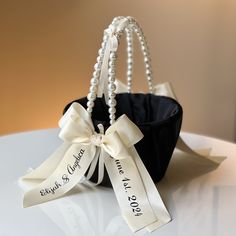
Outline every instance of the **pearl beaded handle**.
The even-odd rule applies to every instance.
[[[91,116],[94,105],[94,102],[97,96],[97,93],[99,81],[99,77],[101,74],[102,66],[104,62],[104,56],[107,45],[109,40],[111,36],[115,36],[118,42],[125,30],[126,31],[128,57],[127,61],[128,65],[127,77],[128,85],[128,91],[131,92],[132,70],[133,57],[132,48],[132,36],[133,30],[137,34],[140,42],[144,57],[147,78],[150,92],[152,93],[152,72],[150,62],[148,47],[144,36],[141,28],[133,17],[115,17],[108,29],[116,30],[109,36],[105,30],[103,40],[101,47],[98,52],[97,62],[94,67],[94,72],[91,81],[90,91],[87,97],[88,98],[87,107],[87,111]],[[110,51],[108,64],[108,68],[103,68],[108,71],[108,100],[110,124],[113,124],[115,121],[115,114],[116,110],[115,108],[116,104],[115,95],[116,97],[115,90],[116,89],[115,82],[117,51],[117,47],[114,51]]]
[[[114,23],[113,24],[118,21],[124,19],[128,19],[131,23],[125,28],[127,45],[127,84],[128,92],[131,93],[132,80],[133,68],[133,33],[135,32],[138,38],[144,58],[146,76],[150,93],[154,92],[153,91],[153,82],[152,84],[153,78],[152,69],[150,56],[149,49],[146,39],[142,30],[142,29],[138,23],[134,18],[129,16],[127,17],[120,16],[115,18],[114,19],[112,23]]]
[[[148,45],[145,37],[141,28],[138,24],[134,19],[130,17],[134,22],[135,25],[136,23],[136,26],[132,26],[125,29],[126,33],[127,49],[127,85],[129,94],[131,92],[133,68],[133,33],[134,31],[137,35],[141,48],[144,58],[146,76],[150,93],[154,92],[153,91],[153,83],[152,85],[153,77],[151,63],[150,55]]]

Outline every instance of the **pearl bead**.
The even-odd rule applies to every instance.
[[[149,57],[149,54],[147,50],[143,50],[143,56],[145,57]]]
[[[108,79],[109,82],[113,82],[114,83],[116,79],[115,76],[109,76]]]
[[[109,64],[108,62],[109,67],[114,67],[115,65],[115,61],[113,60],[109,60]]]
[[[110,114],[109,116],[110,120],[114,121],[115,119],[115,114]]]
[[[132,71],[128,70],[127,72],[127,76],[130,76],[128,77],[132,76]]]
[[[112,92],[108,92],[108,95],[110,99],[115,99],[116,95],[116,94],[113,90]]]
[[[128,70],[132,70],[132,65],[128,64],[127,68]]]
[[[146,70],[146,75],[149,76],[152,74],[152,71],[149,69]]]
[[[108,109],[110,110],[108,110],[110,114],[114,115],[116,112],[116,108],[112,107],[110,108]]]
[[[109,76],[110,75],[115,75],[115,71],[114,67],[112,67],[108,69]]]
[[[109,83],[108,88],[110,91],[115,91],[116,87],[117,86],[113,83]]]
[[[116,53],[115,52],[111,52],[109,56],[111,60],[112,59],[116,59]]]
[[[136,33],[138,36],[139,37],[143,36],[142,35],[140,31],[138,30]]]
[[[101,47],[98,51],[98,53],[100,56],[103,55],[103,49]]]
[[[131,29],[127,29],[126,32],[126,38],[127,40],[131,40],[133,35],[132,32],[132,30]]]
[[[96,78],[98,78],[100,74],[98,70],[97,72],[96,69],[93,73],[93,77]]]
[[[87,106],[88,108],[91,107],[91,108],[94,107],[94,102],[90,100],[87,102]]]
[[[132,58],[128,58],[127,61],[128,64],[132,65],[133,61],[133,59]]]
[[[142,45],[141,48],[142,51],[145,52],[143,51],[147,52],[147,50],[146,46]]]
[[[113,92],[109,92],[111,93],[108,93],[109,98],[114,99],[116,96],[117,95]]]
[[[101,61],[101,57],[99,55],[96,60],[97,60],[97,62]]]
[[[152,76],[150,80],[148,80],[148,83],[149,87],[152,86]]]
[[[139,40],[141,45],[144,45],[145,43],[145,41],[143,37],[141,36],[140,35]]]
[[[115,99],[109,99],[108,101],[108,105],[111,107],[115,107],[117,103]]]
[[[91,86],[90,88],[90,92],[95,93],[97,92],[97,87],[95,86]]]
[[[133,55],[132,53],[128,53],[127,55],[128,59],[134,60],[132,59]]]
[[[87,99],[90,100],[95,100],[96,99],[96,95],[95,94],[90,92],[87,96]]]
[[[94,69],[97,70],[101,70],[101,65],[98,64],[100,63],[96,63],[94,66]]]
[[[116,84],[115,86],[114,82],[110,83],[109,82],[108,87],[109,91],[114,92],[116,89]]]
[[[89,107],[87,108],[87,112],[92,113],[92,109],[93,108]]]
[[[103,41],[107,41],[108,37],[108,35],[104,34],[103,39]]]
[[[103,49],[104,47],[105,49],[106,43],[104,40],[101,45]]]
[[[144,61],[145,63],[149,63],[150,61],[151,60],[147,57],[144,57]]]
[[[97,85],[98,83],[98,79],[93,77],[91,80],[91,84],[93,85]]]
[[[127,47],[127,51],[128,53],[132,53],[132,51],[133,51],[131,47]]]
[[[126,41],[127,39],[127,44],[130,45],[132,44],[132,40],[131,37],[127,37]]]

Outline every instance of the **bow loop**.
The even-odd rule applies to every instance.
[[[94,133],[94,129],[92,121],[90,117],[86,111],[81,105],[77,103],[73,103],[64,115],[59,121],[59,125],[61,128],[59,135],[60,138],[64,141],[66,141],[70,143],[80,143],[89,144],[91,135]]]
[[[143,138],[143,135],[139,128],[124,114],[117,119],[116,122],[107,129],[106,134],[108,134],[116,132],[118,133],[119,137],[125,145],[126,147],[130,147],[137,143],[138,142]]]
[[[115,131],[115,132],[108,134],[107,134],[104,136],[102,146],[103,148],[112,158],[117,159],[121,159],[128,158],[130,155],[127,147],[121,139],[121,138],[118,133],[118,132]]]

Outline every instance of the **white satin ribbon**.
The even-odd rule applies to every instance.
[[[93,174],[92,163],[95,158],[102,159],[101,163],[105,163],[106,168],[110,177],[122,214],[132,231],[136,231],[146,227],[147,230],[151,231],[170,221],[171,219],[164,205],[156,188],[144,166],[133,145],[139,141],[143,136],[141,132],[135,124],[130,121],[126,115],[122,116],[104,132],[103,127],[99,126],[100,133],[95,132],[92,121],[86,110],[79,103],[73,103],[59,122],[61,129],[59,136],[65,143],[43,163],[36,169],[21,178],[23,182],[39,180],[42,181],[37,186],[25,193],[23,203],[25,207],[31,206],[52,200],[61,196],[70,190],[77,184],[82,181],[86,172]]]
[[[176,146],[176,148],[184,152],[189,154],[193,157],[197,158],[201,158],[202,161],[208,163],[208,164],[219,165],[222,161],[226,159],[226,157],[222,156],[212,156],[210,155],[211,151],[211,148],[202,150],[194,150],[185,142],[181,136],[179,136]],[[176,100],[177,100],[177,98],[173,88],[169,82],[164,82],[166,83],[160,83],[154,86],[153,90],[153,94],[157,95],[170,97]],[[117,78],[116,83],[116,93],[127,93],[128,89],[126,85],[119,80]]]
[[[128,24],[128,19],[122,19],[122,20],[115,22],[108,27],[104,32],[104,34],[108,36],[106,43],[103,61],[101,69],[101,71],[99,79],[99,84],[98,88],[97,97],[102,97],[104,93],[106,104],[108,101],[108,91],[104,88],[108,88],[108,68],[109,56],[111,52],[113,52],[117,51],[118,47],[118,42],[116,34],[118,32],[122,29],[124,29]]]

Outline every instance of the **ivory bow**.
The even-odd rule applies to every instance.
[[[72,144],[79,143],[85,145],[90,145],[90,148],[95,152],[97,147],[99,147],[112,157],[116,159],[123,159],[129,157],[129,153],[127,149],[142,139],[143,135],[136,125],[128,119],[127,115],[122,115],[117,121],[106,130],[105,134],[103,134],[104,130],[103,126],[100,124],[98,127],[101,133],[97,133],[94,128],[92,121],[89,115],[85,109],[81,105],[77,103],[73,103],[69,109],[59,122],[61,129],[59,136],[61,139]],[[129,130],[129,132],[126,131]]]
[[[59,122],[61,129],[59,136],[65,143],[69,144],[67,149],[60,158],[61,160],[54,172],[44,181],[35,188],[25,193],[24,200],[24,205],[25,207],[48,201],[56,198],[66,193],[78,183],[83,177],[95,157],[100,155],[100,158],[104,159],[110,156],[116,159],[130,158],[129,148],[142,139],[143,135],[136,125],[130,121],[126,115],[122,115],[117,121],[106,130],[105,134],[103,134],[101,125],[99,126],[101,133],[97,133],[94,128],[92,121],[87,111],[78,103],[73,103]],[[34,172],[43,172],[47,167],[43,163],[40,167],[22,178],[25,179],[32,179],[34,175]],[[99,146],[102,151],[97,151]]]

